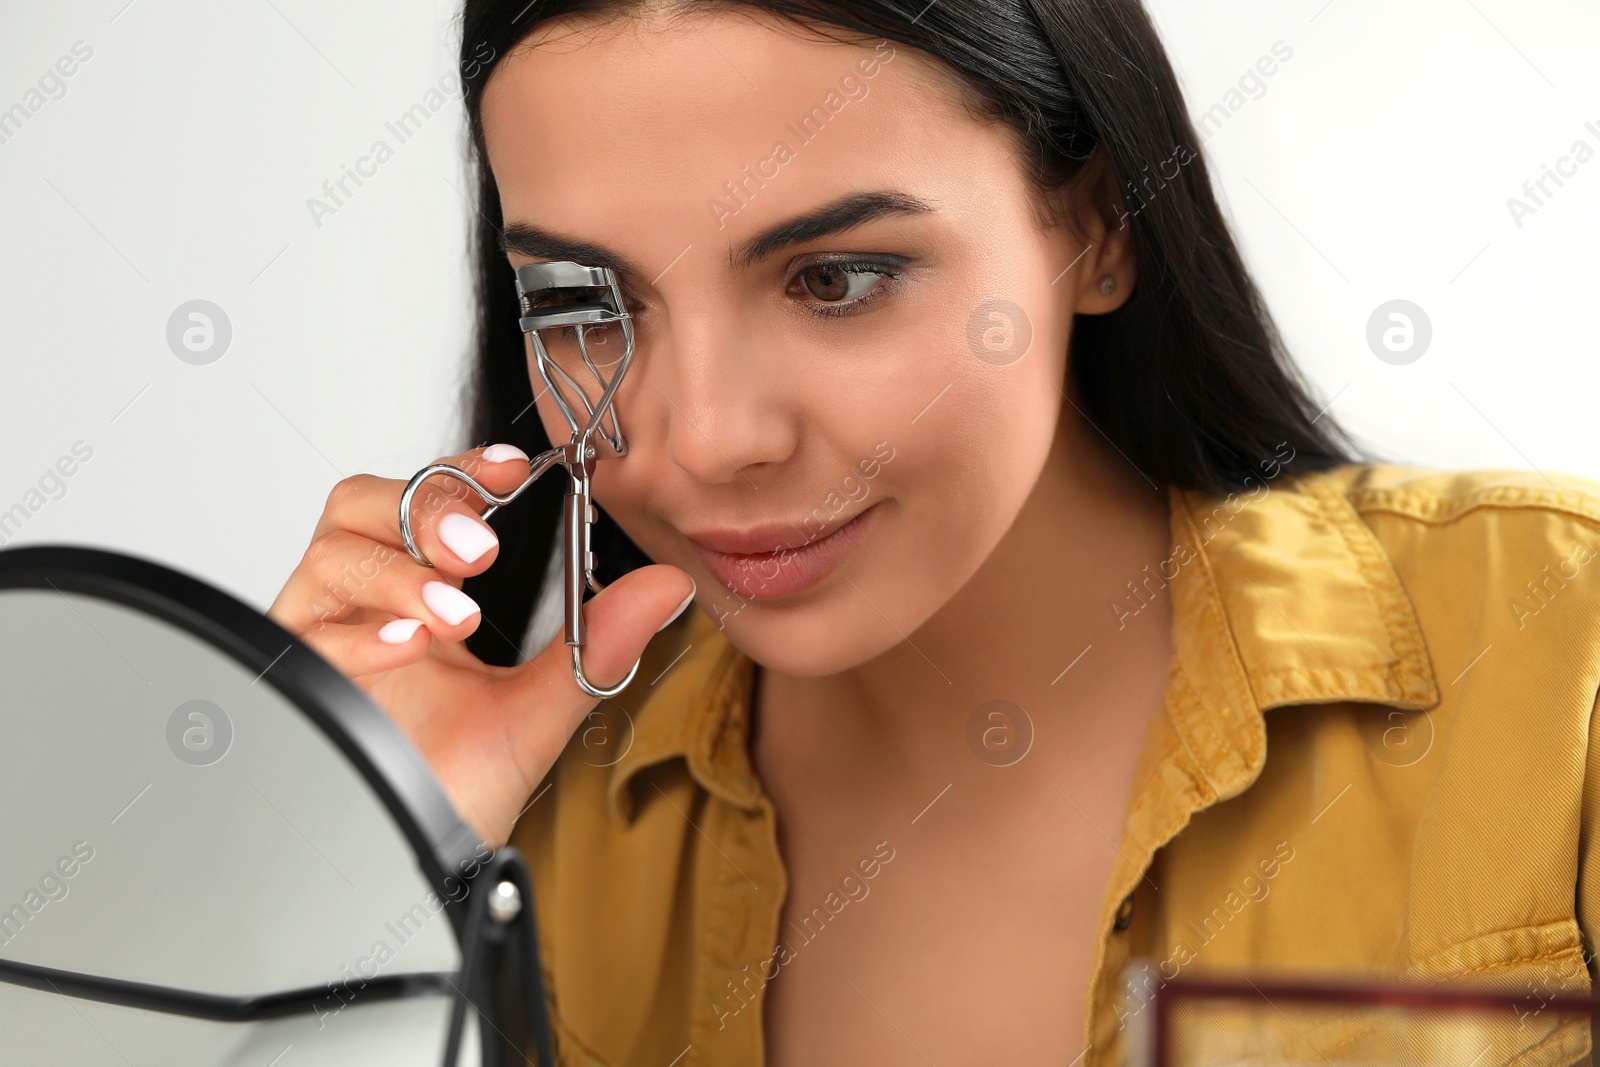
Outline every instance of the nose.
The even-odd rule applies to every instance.
[[[794,394],[793,378],[773,363],[770,347],[761,345],[740,317],[730,311],[700,311],[689,317],[681,313],[665,331],[659,357],[652,359],[654,400],[665,408],[667,455],[671,462],[702,482],[713,484],[748,480],[756,470],[785,460],[796,448],[800,398]]]

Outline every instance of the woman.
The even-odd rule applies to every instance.
[[[1600,873],[1586,846],[1600,796],[1585,758],[1600,661],[1594,577],[1600,486],[1557,475],[1427,471],[1362,460],[1294,374],[1222,219],[1171,69],[1138,2],[466,2],[462,70],[479,178],[475,251],[479,308],[473,437],[494,444],[450,459],[504,493],[567,427],[530,365],[508,268],[566,259],[617,270],[637,332],[637,353],[615,403],[630,449],[596,463],[604,592],[588,603],[587,675],[608,686],[644,652],[635,682],[599,707],[576,688],[561,638],[531,620],[560,510],[553,478],[485,525],[478,502],[438,482],[419,541],[437,572],[397,551],[400,481],[363,475],[340,482],[272,614],[352,676],[408,731],[483,839],[529,853],[562,1062],[584,1064],[1117,1063],[1151,993],[1178,974],[1225,967],[1445,978],[1479,974],[1584,990]],[[334,586],[355,560],[385,562],[373,581]],[[1545,1018],[1519,1041],[1580,1042]]]

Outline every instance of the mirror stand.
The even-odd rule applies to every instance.
[[[456,986],[442,1067],[456,1067],[469,1003],[479,1012],[483,1067],[524,1067],[520,1049],[533,1049],[539,1064],[555,1064],[547,1015],[542,971],[537,950],[537,928],[526,864],[518,849],[506,845],[495,852],[470,884],[463,937],[462,986]]]

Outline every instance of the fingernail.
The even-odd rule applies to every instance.
[[[693,602],[698,588],[692,587],[691,592],[674,611],[670,617],[658,628],[658,633],[677,619],[689,606]]]
[[[473,614],[481,610],[475,601],[457,588],[443,581],[429,580],[422,588],[422,597],[428,609],[449,625],[458,625]]]
[[[497,537],[485,523],[462,512],[449,512],[440,519],[438,526],[438,534],[442,542],[455,554],[467,563],[473,562],[499,543]]]
[[[396,619],[384,625],[378,632],[378,637],[386,643],[399,644],[407,642],[423,624],[421,620],[415,619]]]
[[[516,459],[526,462],[530,458],[522,449],[510,444],[501,443],[490,446],[483,451],[481,458],[486,462],[499,462]]]

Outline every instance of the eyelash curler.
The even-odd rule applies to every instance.
[[[591,534],[597,515],[590,496],[590,479],[598,453],[591,439],[598,434],[620,458],[628,451],[612,401],[634,355],[634,333],[614,271],[566,261],[523,265],[515,273],[521,316],[518,324],[531,338],[539,373],[573,432],[569,442],[531,458],[529,477],[507,495],[496,496],[458,466],[436,463],[417,472],[407,483],[399,507],[401,531],[407,551],[423,566],[433,566],[414,541],[410,518],[412,497],[428,476],[444,473],[463,482],[491,505],[480,516],[486,520],[499,508],[510,503],[541,476],[561,464],[572,482],[563,504],[564,583],[566,644],[572,648],[572,670],[579,689],[596,698],[616,697],[631,682],[640,664],[637,660],[622,681],[608,689],[592,685],[585,676],[582,660],[585,633],[582,609],[585,586],[597,594],[605,588],[595,576]],[[549,355],[539,330],[573,327],[583,362],[602,390],[598,401],[591,404],[584,388]],[[620,323],[625,350],[609,382],[591,357],[585,335],[586,326],[604,329],[609,323]],[[577,395],[586,415],[582,424],[555,379],[559,379]],[[609,414],[613,433],[606,434],[601,421]],[[553,303],[569,298],[574,303]]]

